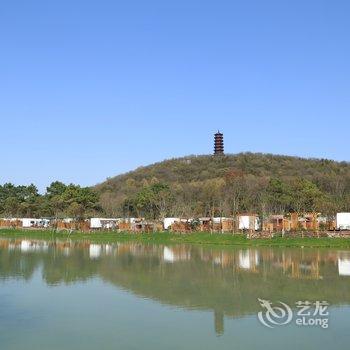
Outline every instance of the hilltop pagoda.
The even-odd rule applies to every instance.
[[[224,147],[223,134],[218,131],[214,136],[214,155],[224,155]]]

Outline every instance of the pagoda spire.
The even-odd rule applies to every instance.
[[[214,155],[224,155],[224,146],[223,135],[218,129],[218,131],[214,136]]]

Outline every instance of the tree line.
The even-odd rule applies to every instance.
[[[9,183],[0,186],[0,215],[3,217],[71,217],[83,218],[94,215],[103,211],[99,203],[99,196],[92,188],[71,184],[67,185],[59,181],[55,181],[47,188],[45,194],[39,194],[37,187],[32,184],[28,186],[19,186]]]
[[[99,215],[130,217],[144,217],[150,219],[157,219],[169,216],[182,217],[224,216],[231,217],[239,213],[248,212],[266,216],[270,214],[286,214],[292,212],[320,212],[329,217],[340,211],[348,211],[350,207],[350,197],[349,193],[338,194],[325,192],[315,183],[307,179],[301,178],[286,180],[279,178],[261,178],[251,175],[245,175],[241,172],[229,171],[223,178],[211,179],[204,181],[179,184],[168,184],[160,181],[155,178],[144,182],[140,188],[135,188],[135,184],[129,183],[129,192],[115,208],[112,204],[107,205],[100,200],[100,195],[92,188],[71,184],[67,185],[57,181],[52,183],[43,195],[39,193],[35,185],[23,186],[16,186],[10,183],[0,185],[0,215],[4,217],[69,217],[86,218]]]
[[[278,178],[263,179],[234,172],[229,172],[225,178],[213,179],[198,183],[191,183],[183,185],[170,186],[153,179],[154,183],[145,185],[139,190],[125,199],[121,209],[123,216],[138,216],[155,219],[168,216],[183,217],[207,217],[222,216],[231,217],[244,212],[255,213],[261,216],[267,216],[271,214],[286,214],[294,212],[303,213],[319,212],[328,217],[334,216],[336,212],[350,209],[350,195],[338,196],[323,192],[316,184],[307,179],[299,178],[288,181]]]

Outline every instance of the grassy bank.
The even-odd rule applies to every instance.
[[[1,229],[0,232],[0,238],[37,239],[47,240],[56,239],[87,240],[93,243],[133,242],[163,244],[179,244],[183,243],[192,244],[200,244],[220,246],[265,246],[288,247],[329,247],[350,249],[350,239],[340,238],[287,238],[277,237],[270,239],[248,239],[241,235],[219,234],[213,234],[200,232],[188,234],[160,233],[135,234],[127,233],[105,232],[86,233],[78,232],[73,233],[36,230]]]

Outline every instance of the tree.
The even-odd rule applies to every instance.
[[[54,181],[56,182],[52,182],[49,187],[46,188],[46,195],[50,198],[54,197],[55,196],[62,196],[65,191],[67,188],[67,186],[63,183],[59,181]]]
[[[147,186],[145,186],[141,189],[136,196],[135,201],[136,206],[141,213],[146,217],[157,218],[164,218],[169,211],[172,197],[171,191],[168,185],[163,183],[155,183]]]
[[[292,194],[292,190],[289,185],[278,178],[271,178],[269,182],[266,190],[267,200],[269,206],[270,212],[279,213],[284,213],[291,209],[293,199]]]
[[[243,172],[239,171],[232,170],[227,173],[225,177],[226,184],[225,188],[225,192],[229,206],[229,207],[232,212],[234,219],[239,211],[240,205],[242,202],[245,189],[245,180]]]
[[[95,211],[100,211],[101,209],[98,203],[98,195],[91,189],[87,187],[81,187],[77,185],[71,184],[66,187],[66,188],[60,197],[63,200],[67,213],[75,217],[83,218],[83,217],[88,215]]]
[[[325,199],[324,195],[315,184],[308,180],[304,179],[299,179],[294,182],[292,187],[293,199],[293,204],[295,212],[313,212],[318,211],[320,207],[321,201]]]
[[[224,202],[224,195],[223,197],[225,183],[224,179],[217,179],[207,180],[204,184],[202,190],[202,200],[205,205],[205,215],[213,216],[218,215],[222,216],[223,212]]]
[[[21,202],[15,197],[9,197],[5,199],[4,200],[2,206],[2,211],[5,215],[6,216],[10,217],[14,217],[18,216],[19,211]]]
[[[32,184],[28,186],[16,186],[10,183],[7,183],[0,187],[0,212],[8,216],[32,216],[37,214],[39,204],[38,201],[40,197],[37,188]]]

